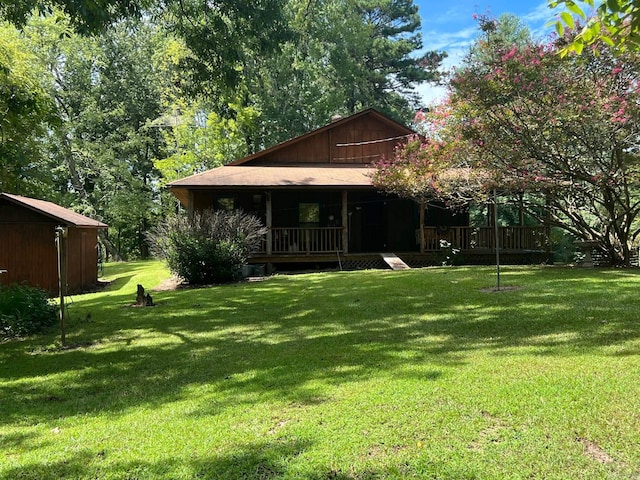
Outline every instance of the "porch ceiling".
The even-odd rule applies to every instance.
[[[229,165],[214,169],[179,180],[170,183],[169,187],[174,190],[187,188],[228,187],[298,187],[302,186],[313,187],[372,187],[370,175],[375,169],[367,167],[340,166],[310,167],[286,166],[233,166]]]

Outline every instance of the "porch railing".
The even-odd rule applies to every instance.
[[[271,254],[293,254],[330,253],[343,252],[342,237],[343,227],[273,227],[267,235],[271,235]],[[265,238],[262,243],[259,253],[267,253],[267,239]]]
[[[432,251],[442,249],[444,241],[450,243],[452,247],[464,250],[471,249],[495,249],[495,227],[464,227],[447,227],[443,228],[433,227],[424,227],[425,245],[425,251]],[[529,227],[525,226],[498,227],[499,243],[501,249],[510,250],[535,250],[539,251],[547,249],[548,241],[546,229],[542,226]]]
[[[344,252],[343,243],[343,227],[276,227],[271,229],[267,235],[271,235],[271,254],[307,254]],[[443,242],[449,242],[452,247],[464,250],[475,249],[486,249],[491,250],[495,248],[495,232],[493,227],[449,227],[445,228],[429,227],[424,227],[425,251],[436,251],[444,247]],[[548,242],[547,232],[544,226],[529,227],[511,226],[509,227],[499,227],[500,248],[506,250],[524,250],[543,251],[547,250]],[[266,235],[256,253],[267,253],[267,240]]]

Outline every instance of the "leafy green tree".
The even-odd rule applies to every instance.
[[[29,40],[10,24],[3,21],[0,25],[0,191],[28,194],[36,194],[46,188],[45,171],[39,168],[40,152],[38,135],[44,133],[53,106],[42,80],[45,71],[44,66],[33,52]]]
[[[62,11],[81,32],[95,32],[118,20],[134,16],[139,16],[145,7],[149,5],[152,0],[18,0],[0,0],[0,17],[1,17],[19,27],[26,25],[33,12],[41,14],[50,14],[57,10]]]
[[[258,137],[262,142],[252,142],[249,147],[252,151],[279,142],[323,125],[335,114],[347,115],[368,107],[374,107],[401,121],[410,121],[419,101],[414,89],[419,82],[439,79],[437,69],[444,55],[440,52],[418,53],[423,46],[419,31],[420,21],[416,5],[410,0],[327,0],[311,2],[296,0],[289,3],[290,27],[294,32],[293,38],[283,43],[278,53],[262,58],[255,58],[245,64],[245,77],[247,84],[247,102],[254,105],[261,113]]]
[[[158,73],[152,61],[155,52],[162,49],[165,36],[149,24],[126,22],[99,36],[81,37],[72,34],[60,39],[56,29],[64,20],[45,17],[33,21],[24,31],[40,39],[42,57],[48,59],[52,82],[49,90],[55,101],[59,122],[49,130],[44,141],[61,193],[68,191],[73,194],[72,204],[77,210],[100,218],[110,225],[111,242],[106,236],[101,237],[113,256],[147,256],[148,249],[144,235],[159,213],[158,173],[153,166],[154,159],[164,156],[164,139],[160,130],[147,128],[148,123],[161,115],[160,93],[163,79]]]
[[[249,59],[257,56],[261,57],[277,51],[279,45],[291,35],[284,11],[286,0],[256,0],[252,1],[220,0],[213,2],[204,2],[200,0],[167,0],[160,11],[156,10],[158,21],[167,30],[183,40],[191,54],[182,59],[181,67],[186,74],[183,88],[192,93],[203,94],[212,99],[234,93],[243,80],[243,67]]]
[[[567,9],[561,12],[556,23],[556,28],[560,36],[564,35],[565,26],[572,30],[578,28],[577,32],[570,42],[560,50],[560,54],[565,55],[571,51],[580,54],[586,45],[597,46],[600,42],[617,51],[622,52],[628,49],[636,50],[640,49],[640,4],[635,0],[603,0],[596,6],[595,0],[583,0],[579,2],[571,0],[548,0],[549,7],[554,8],[562,5]],[[589,18],[579,3],[583,3],[595,9],[595,15]],[[585,21],[584,25],[579,25],[576,20]]]
[[[167,147],[167,156],[156,159],[154,165],[162,175],[162,183],[168,182],[228,163],[233,160],[248,154],[246,136],[253,128],[258,113],[252,107],[241,107],[237,104],[230,104],[234,112],[233,118],[226,118],[212,110],[205,102],[182,102],[183,106],[180,110],[176,107],[173,112],[156,119],[151,126],[162,129]]]

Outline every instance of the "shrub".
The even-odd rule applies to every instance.
[[[0,286],[0,336],[4,339],[25,336],[40,332],[55,324],[58,318],[56,305],[52,304],[44,290],[24,285],[13,285],[9,286]]]
[[[258,248],[266,231],[258,218],[240,211],[220,211],[206,210],[186,216],[173,216],[166,219],[150,232],[149,239],[155,254],[166,260],[171,271],[191,284],[198,285],[229,282],[241,278],[241,269],[252,251]]]

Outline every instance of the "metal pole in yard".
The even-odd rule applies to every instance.
[[[67,281],[66,276],[66,249],[65,240],[67,231],[66,227],[58,226],[55,229],[56,235],[55,242],[56,240],[58,267],[58,283],[59,291],[60,313],[61,343],[64,348],[65,345],[65,306],[64,299]]]
[[[497,290],[500,290],[500,252],[499,231],[498,220],[497,201],[497,197],[496,190],[495,187],[493,191],[494,211],[494,222],[495,242],[496,262],[497,284]]]

